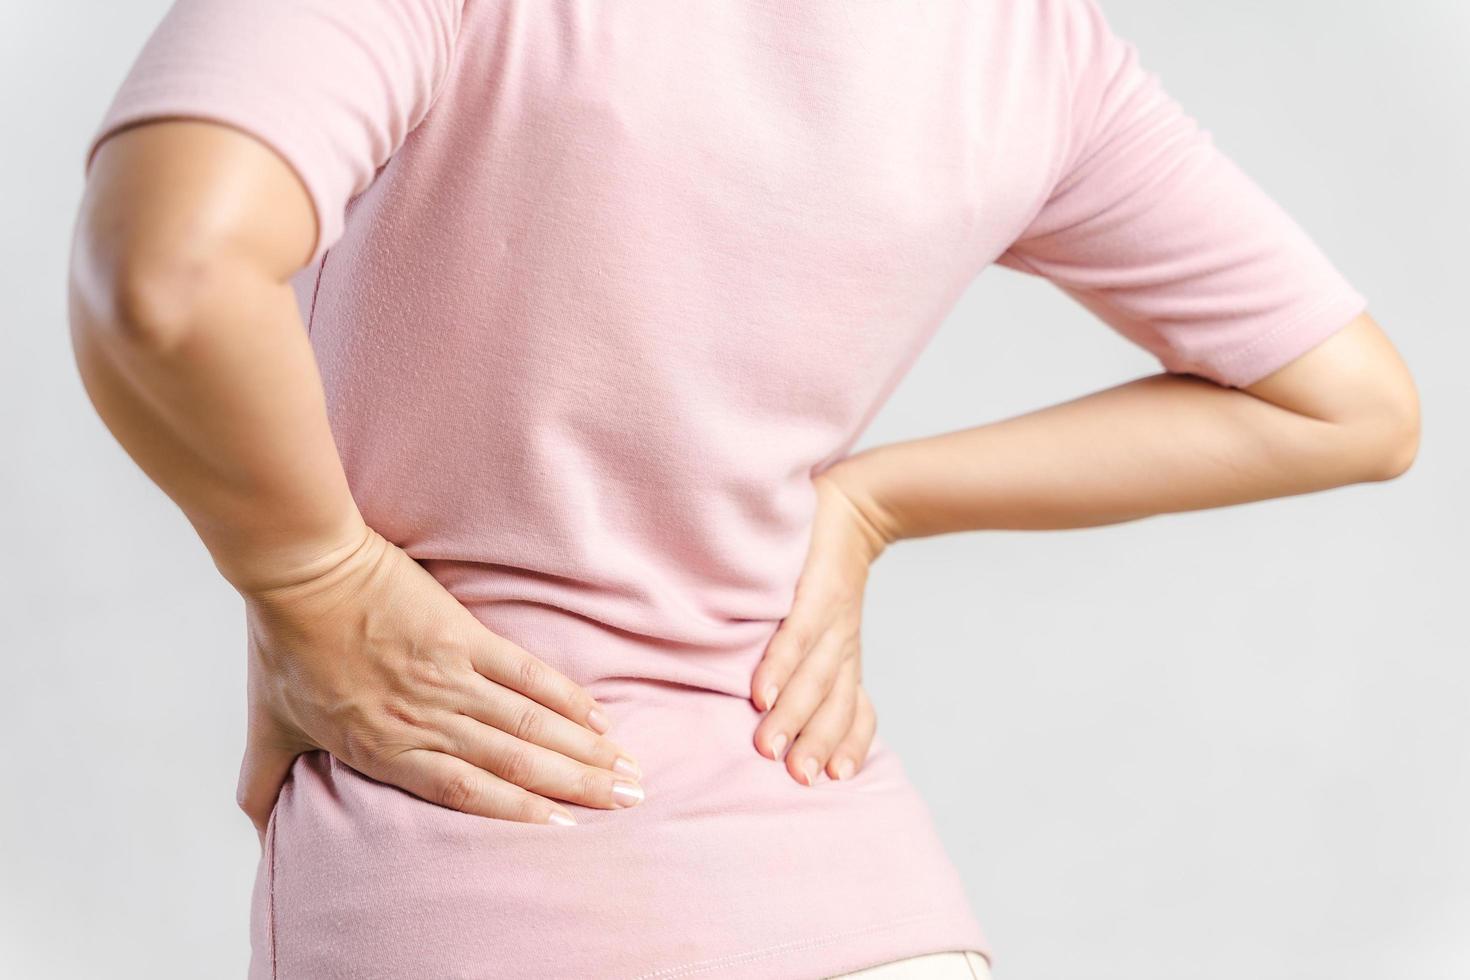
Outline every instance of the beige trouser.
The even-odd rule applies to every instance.
[[[944,951],[909,957],[838,975],[830,980],[845,978],[862,978],[866,980],[949,980],[992,980],[987,961],[980,953],[972,951]]]

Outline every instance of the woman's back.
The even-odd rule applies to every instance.
[[[518,601],[602,623],[636,643],[640,656],[531,646],[581,683],[638,676],[744,696],[763,641],[789,608],[813,505],[810,471],[841,453],[969,282],[1011,240],[1046,189],[1030,140],[1054,127],[990,132],[979,124],[1011,97],[989,89],[982,41],[997,28],[961,5],[833,4],[468,4],[447,76],[431,109],[370,188],[349,208],[348,233],[300,282],[340,449],[367,521],[445,578],[466,603]],[[973,101],[955,98],[968,74]]]
[[[314,261],[295,280],[353,494],[369,524],[418,560],[486,625],[558,668],[609,707],[615,736],[641,760],[648,800],[628,810],[574,806],[575,828],[489,820],[432,805],[317,752],[301,757],[276,809],[255,895],[255,976],[798,977],[824,975],[936,949],[989,949],[922,802],[881,737],[854,778],[804,787],[754,749],[750,676],[790,603],[810,535],[814,473],[846,452],[973,277],[993,262],[1051,274],[1069,230],[1190,166],[1199,181],[1239,180],[1188,121],[1159,99],[1086,0],[762,3],[372,3],[349,15],[328,1],[180,4],[154,37],[97,134],[160,112],[217,118],[259,135],[298,168],[323,222]],[[1124,280],[1117,271],[1169,256],[1199,214],[1150,213],[1162,237],[1070,242],[1095,308],[1162,358],[1226,373],[1284,350],[1220,353],[1264,316],[1314,312],[1261,298],[1289,276],[1303,304],[1336,273],[1264,198],[1243,197],[1246,218],[1192,279]],[[1294,266],[1246,281],[1229,277],[1273,256],[1249,246],[1270,239],[1297,243]],[[1196,319],[1184,339],[1130,327],[1145,308]],[[1057,194],[1099,152],[1122,178]],[[1180,313],[1178,299],[1225,298],[1210,316]],[[1231,288],[1249,289],[1260,307],[1229,303]]]

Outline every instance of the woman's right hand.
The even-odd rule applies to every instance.
[[[250,661],[248,735],[236,798],[263,838],[268,819],[294,759],[303,752],[322,748],[365,775],[399,787],[433,803],[476,815],[526,822],[576,822],[557,799],[604,809],[635,804],[642,799],[636,763],[604,734],[608,722],[594,699],[579,685],[512,642],[490,631],[408,554],[365,525],[361,544],[332,569],[291,585],[245,591]]]

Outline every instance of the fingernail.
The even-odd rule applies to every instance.
[[[763,692],[763,698],[765,706],[767,710],[774,704],[779,692],[778,685],[772,684],[766,687]]]
[[[818,765],[815,759],[809,758],[802,763],[801,768],[806,778],[807,785],[811,786],[814,782]]]
[[[644,800],[644,792],[640,786],[616,781],[613,785],[613,794],[616,802],[619,806],[626,807],[632,806]]]
[[[849,758],[844,758],[838,763],[836,768],[839,779],[845,779],[850,778],[854,770],[854,762]]]
[[[783,749],[787,742],[787,735],[784,733],[779,733],[772,739],[770,744],[773,758],[779,758]]]
[[[608,731],[610,725],[607,717],[603,711],[597,708],[593,708],[589,713],[587,719],[590,726],[600,734]]]
[[[567,826],[572,826],[576,825],[576,821],[568,815],[558,811],[552,811],[548,817],[548,822],[552,824]]]
[[[635,778],[641,777],[641,771],[634,761],[620,755],[615,761],[613,768],[616,771]]]

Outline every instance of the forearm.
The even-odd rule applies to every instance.
[[[290,286],[239,263],[214,266],[183,321],[170,326],[174,341],[163,342],[147,311],[96,303],[74,285],[72,306],[73,344],[84,384],[105,424],[142,469],[183,509],[225,575],[238,586],[253,585],[330,560],[361,524],[329,428],[320,380]]]
[[[322,385],[290,282],[312,238],[312,216],[304,191],[273,151],[229,128],[193,121],[164,121],[120,133],[99,149],[75,228],[68,291],[73,346],[83,384],[105,424],[135,461],[184,510],[224,575],[238,588],[262,587],[315,572],[339,559],[367,536],[330,433]]]
[[[1076,528],[1117,523],[1156,514],[1201,509],[1308,492],[1392,476],[1402,469],[1393,431],[1376,432],[1372,424],[1304,415],[1253,395],[1192,376],[1163,374],[1133,381],[1048,408],[974,428],[866,450],[839,462],[831,470],[888,541],[963,530]]]

